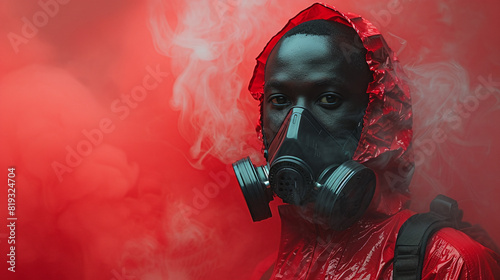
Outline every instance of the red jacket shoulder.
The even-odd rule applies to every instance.
[[[436,233],[430,240],[427,245],[422,278],[427,280],[434,279],[468,279],[472,280],[485,279],[500,279],[500,257],[491,250],[483,246],[461,231],[450,228],[443,228]]]

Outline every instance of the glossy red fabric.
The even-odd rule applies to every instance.
[[[257,63],[249,88],[254,98],[262,102],[265,63],[272,49],[283,35],[293,27],[303,22],[316,19],[324,19],[339,22],[350,26],[356,30],[367,50],[366,60],[373,74],[373,82],[369,84],[367,91],[370,100],[364,117],[364,125],[360,140],[353,159],[372,168],[377,173],[377,191],[365,216],[355,224],[346,230],[338,232],[323,228],[304,216],[297,206],[283,205],[279,207],[282,223],[281,241],[277,260],[275,264],[272,279],[392,279],[392,270],[395,243],[400,226],[414,213],[404,209],[409,200],[408,187],[414,167],[411,148],[412,124],[411,98],[404,74],[395,55],[387,45],[379,31],[370,23],[359,16],[349,13],[342,13],[333,8],[323,4],[314,4],[291,19],[283,29],[271,39],[257,59]],[[500,279],[499,257],[490,250],[477,243],[461,232],[453,229],[443,229],[436,234],[428,244],[422,279]],[[260,133],[261,124],[257,128]]]
[[[255,99],[262,101],[264,82],[264,74],[265,64],[270,53],[279,40],[286,32],[302,22],[318,19],[324,19],[339,22],[352,27],[356,30],[367,50],[366,60],[373,74],[373,81],[369,85],[367,91],[370,100],[364,117],[363,129],[359,143],[353,159],[373,169],[377,175],[377,191],[370,207],[372,213],[376,212],[387,215],[391,215],[402,209],[409,198],[407,190],[413,171],[413,156],[410,146],[412,131],[412,121],[411,100],[408,86],[404,83],[405,77],[396,57],[379,32],[372,24],[359,16],[351,13],[344,14],[326,5],[316,3],[301,12],[289,21],[283,29],[271,39],[257,58],[257,63],[249,87],[251,93]],[[261,126],[260,122],[257,128],[260,134]]]
[[[294,205],[282,205],[279,209],[282,221],[281,243],[272,279],[367,279],[392,279],[394,251],[398,230],[405,221],[414,213],[408,210],[403,210],[388,218],[365,217],[349,228],[339,232],[325,229],[303,218]],[[450,228],[444,228],[434,235],[428,243],[425,258],[422,279],[429,280],[445,280],[466,279],[470,280],[487,279],[500,279],[500,257],[489,249],[472,240],[469,236],[457,230]]]

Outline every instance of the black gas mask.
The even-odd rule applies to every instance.
[[[315,218],[336,230],[343,230],[350,226],[364,214],[374,194],[376,180],[374,172],[363,165],[352,160],[358,141],[354,133],[333,137],[314,117],[308,110],[300,107],[294,107],[289,112],[271,143],[266,149],[268,165],[255,167],[248,157],[234,163],[233,168],[254,222],[272,217],[269,204],[275,194],[287,203],[303,206],[313,206]]]

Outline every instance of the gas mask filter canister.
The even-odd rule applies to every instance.
[[[376,180],[374,172],[363,165],[352,160],[352,154],[356,148],[358,140],[352,134],[333,137],[314,117],[308,110],[300,107],[295,107],[290,110],[270,145],[267,165],[256,167],[248,157],[234,163],[233,168],[254,222],[272,217],[269,205],[274,193],[286,203],[304,206],[314,204],[314,215],[317,220],[336,230],[345,230],[363,215],[371,201],[375,190]]]

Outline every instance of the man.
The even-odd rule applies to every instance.
[[[413,213],[406,209],[409,201],[408,187],[413,170],[411,146],[412,122],[410,95],[397,59],[380,34],[369,22],[354,14],[343,14],[323,4],[315,4],[295,16],[267,45],[257,59],[257,64],[249,88],[253,96],[261,102],[261,124],[258,128],[262,133],[266,155],[270,168],[262,167],[262,171],[256,170],[255,178],[269,178],[269,184],[265,183],[262,191],[239,173],[245,166],[237,163],[235,170],[255,221],[270,216],[256,200],[269,194],[270,190],[290,204],[278,207],[283,224],[278,257],[272,269],[271,279],[392,279],[395,243],[399,229]],[[446,227],[429,239],[421,279],[500,279],[499,257],[460,231]],[[376,188],[374,181],[369,172],[376,174]],[[329,149],[323,149],[324,142]]]

